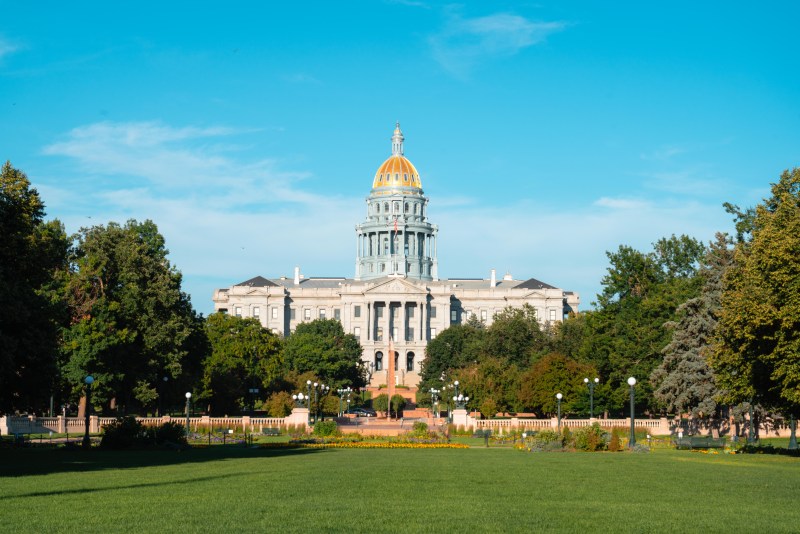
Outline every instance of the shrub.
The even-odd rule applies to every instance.
[[[534,452],[549,451],[562,450],[564,445],[563,437],[555,431],[551,430],[542,430],[534,435],[532,439],[531,451]]]
[[[406,401],[405,397],[399,394],[394,394],[391,399],[391,404],[392,410],[397,417],[400,412],[405,405]]]
[[[388,395],[382,393],[373,399],[373,409],[377,411],[387,412],[389,404]]]
[[[336,422],[332,420],[322,420],[315,423],[313,430],[313,435],[324,437],[333,436],[338,434],[338,426]]]
[[[612,428],[611,437],[608,446],[608,450],[612,452],[617,452],[622,450],[622,447],[620,439],[620,432],[619,428]]]
[[[429,433],[427,423],[420,421],[418,421],[413,424],[412,433],[415,437],[428,437]]]
[[[281,417],[285,417],[291,413],[294,405],[294,402],[291,396],[288,392],[283,391],[281,392],[276,392],[270,396],[264,405],[270,417],[280,418]]]
[[[185,426],[175,421],[170,421],[152,429],[155,439],[155,443],[159,445],[167,444],[184,445],[188,445]]]
[[[598,423],[594,422],[591,426],[580,428],[575,434],[574,444],[577,449],[585,451],[592,452],[603,450],[606,449],[607,433],[602,430]]]
[[[131,448],[136,446],[140,446],[147,439],[147,434],[144,426],[133,417],[129,416],[127,417],[119,417],[104,427],[100,447],[106,449],[118,450]]]

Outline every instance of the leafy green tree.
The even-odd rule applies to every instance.
[[[272,394],[267,400],[264,405],[270,417],[274,417],[278,418],[287,416],[291,413],[294,406],[294,401],[291,393],[284,391],[280,391]]]
[[[524,411],[531,411],[541,414],[554,415],[557,410],[557,403],[556,394],[560,392],[563,396],[562,403],[562,414],[583,412],[586,404],[587,391],[583,381],[585,377],[596,376],[596,370],[589,365],[580,363],[563,355],[556,353],[551,353],[538,361],[526,372],[522,374],[519,380],[520,386],[518,391],[519,403]]]
[[[519,367],[515,364],[510,364],[504,358],[494,357],[485,357],[480,361],[455,372],[453,377],[460,382],[460,393],[470,398],[469,406],[478,408],[484,416],[489,417],[493,416],[498,412],[510,412],[517,411],[517,392],[519,384]],[[452,397],[453,391],[448,389],[446,395]],[[453,401],[445,397],[445,401]]]
[[[391,403],[392,411],[396,417],[398,416],[401,409],[405,406],[406,400],[401,394],[396,394],[391,397]]]
[[[726,401],[735,402],[752,401],[797,417],[800,412],[800,168],[782,173],[779,181],[771,186],[771,196],[756,207],[749,230],[752,238],[736,243],[733,266],[725,273],[719,320],[711,362],[717,374],[719,384],[727,394]]]
[[[704,248],[700,242],[685,236],[671,236],[653,244],[654,251],[646,253],[621,245],[616,253],[607,253],[611,265],[602,281],[604,290],[598,297],[598,310],[584,315],[589,334],[582,348],[582,361],[592,364],[605,379],[595,391],[599,407],[622,413],[628,397],[627,377],[633,376],[638,378],[636,399],[640,410],[653,411],[658,407],[652,393],[652,385],[646,380],[663,359],[661,351],[670,341],[670,332],[663,328],[664,323],[675,320],[678,306],[699,294],[702,281],[697,272]]]
[[[501,358],[512,364],[526,366],[531,363],[535,355],[543,350],[546,346],[547,338],[541,327],[536,315],[536,310],[527,303],[520,308],[508,307],[494,315],[492,324],[487,329],[481,349],[485,357]]]
[[[485,334],[485,330],[474,325],[457,325],[445,329],[434,339],[429,342],[426,348],[426,356],[423,362],[420,377],[420,390],[428,391],[431,387],[440,388],[445,380],[450,379],[454,370],[460,369],[468,365],[476,363],[480,356],[481,347]]]
[[[248,391],[255,388],[268,390],[282,374],[281,340],[255,318],[241,318],[222,313],[213,313],[206,319],[206,330],[212,351],[204,362],[203,389],[200,398],[210,403],[211,411],[216,414],[235,413],[255,400]]]
[[[325,384],[333,390],[342,387],[360,388],[366,384],[365,377],[366,371],[361,358],[362,348],[358,340],[354,335],[345,333],[340,321],[333,319],[320,319],[298,325],[294,333],[286,339],[283,352],[286,369],[298,373],[312,372]]]
[[[186,293],[181,290],[181,274],[170,264],[164,239],[153,222],[129,220],[123,227],[114,222],[83,229],[75,236],[70,261],[71,267],[66,286],[70,325],[62,331],[63,374],[76,391],[82,389],[82,380],[88,373],[96,377],[93,399],[102,405],[120,407],[123,413],[138,406],[153,405],[158,397],[158,385],[164,375],[176,380],[183,375],[187,362],[201,360],[204,354],[190,353],[188,349],[203,345],[189,342],[199,323]]]
[[[372,404],[373,409],[377,411],[384,412],[388,412],[389,404],[389,398],[387,394],[383,393],[373,399]]]
[[[43,411],[57,385],[58,369],[58,328],[66,319],[59,293],[64,274],[67,269],[67,255],[68,241],[62,226],[58,221],[44,222],[44,204],[24,173],[6,162],[0,171],[0,412],[17,410],[26,411]]]
[[[673,331],[671,342],[663,349],[664,359],[651,375],[656,400],[675,414],[691,413],[695,417],[707,418],[716,414],[718,391],[713,372],[708,364],[707,353],[716,328],[722,290],[722,277],[732,263],[733,254],[728,236],[717,233],[716,241],[711,244],[704,258],[700,273],[704,283],[701,295],[688,301],[677,308],[678,321],[669,321],[666,326]]]

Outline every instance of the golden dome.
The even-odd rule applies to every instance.
[[[373,183],[373,188],[389,187],[399,187],[403,186],[407,187],[422,188],[418,172],[412,163],[408,159],[401,155],[397,154],[389,157],[378,169],[375,175]]]
[[[373,189],[380,188],[412,187],[421,189],[421,181],[418,172],[414,166],[403,154],[403,144],[404,138],[400,129],[399,123],[397,123],[392,140],[392,155],[377,169],[373,182]]]

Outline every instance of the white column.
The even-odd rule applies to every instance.
[[[425,331],[426,319],[425,321],[426,309],[425,302],[421,301],[419,304],[420,326],[420,331],[419,338],[420,342],[425,340]]]
[[[407,302],[402,300],[401,305],[401,319],[402,323],[401,328],[402,332],[401,335],[404,343],[408,338],[407,331],[407,324],[408,320],[407,313]]]
[[[367,301],[366,306],[366,311],[367,319],[366,324],[367,326],[366,331],[367,329],[366,336],[368,341],[372,339],[372,335],[371,330],[372,326],[371,319],[371,303]]]

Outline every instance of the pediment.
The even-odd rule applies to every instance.
[[[384,281],[365,291],[364,294],[374,295],[378,294],[382,295],[387,294],[399,294],[424,296],[428,294],[427,288],[423,286],[421,287],[405,279],[395,278]]]

